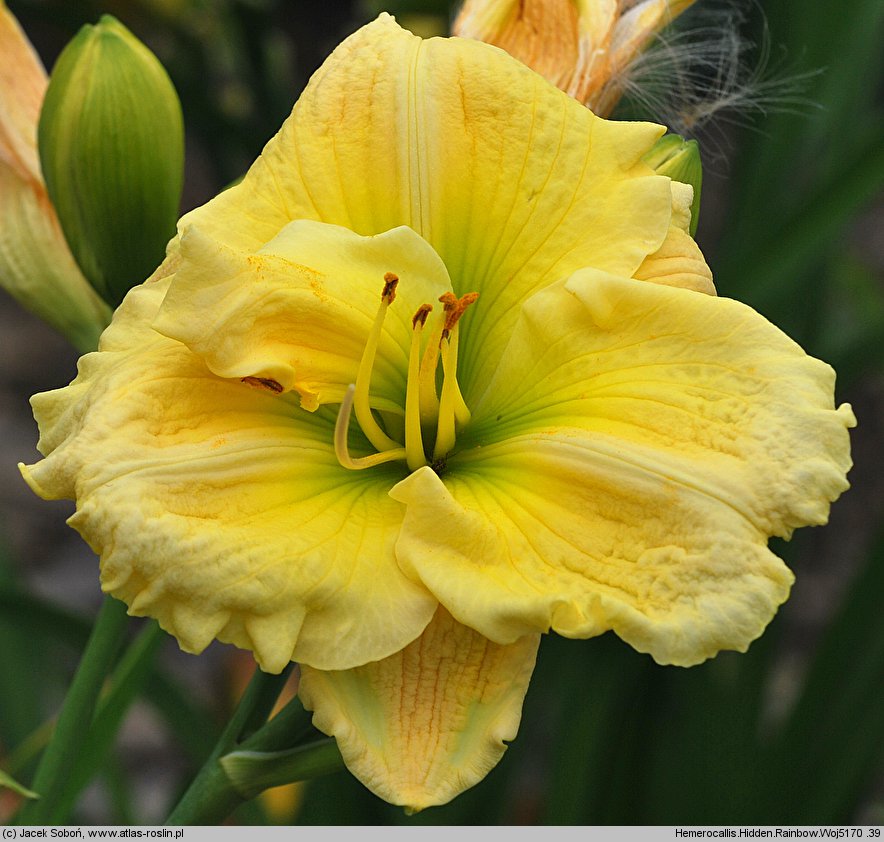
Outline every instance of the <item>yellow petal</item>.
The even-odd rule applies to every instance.
[[[496,765],[518,730],[522,704],[534,666],[539,635],[528,635],[508,646],[496,645],[454,620],[441,608],[422,635],[402,651],[384,660],[345,671],[325,672],[303,667],[299,694],[306,708],[314,711],[314,726],[335,737],[350,771],[379,797],[413,811],[444,803],[480,781]]]
[[[436,608],[436,600],[400,572],[392,552],[403,509],[386,495],[395,476],[383,467],[355,474],[339,466],[332,447],[334,415],[326,411],[304,412],[294,398],[213,374],[184,346],[156,333],[149,328],[169,279],[140,286],[128,296],[102,340],[102,351],[81,358],[79,377],[67,388],[35,396],[32,403],[41,428],[40,450],[47,458],[21,471],[32,488],[44,498],[75,498],[78,507],[70,522],[101,557],[102,588],[128,603],[132,614],[154,616],[188,651],[199,652],[215,637],[253,651],[264,670],[278,672],[293,658],[326,669],[346,668],[396,652],[422,632]]]
[[[180,262],[154,327],[162,333],[183,343],[202,358],[216,375],[235,378],[254,377],[278,384],[279,391],[297,390],[303,407],[311,411],[326,403],[340,403],[347,386],[355,381],[358,365],[379,306],[386,275],[393,272],[399,279],[395,300],[387,314],[372,377],[371,394],[377,409],[403,408],[413,315],[422,304],[433,303],[451,286],[446,269],[432,248],[412,230],[402,227],[368,238],[341,227],[303,219],[284,226],[273,239],[255,253],[241,252],[210,238],[194,226],[186,228],[180,242]]]
[[[768,537],[826,521],[830,502],[848,487],[845,475],[850,466],[848,428],[856,423],[849,406],[833,409],[834,374],[748,307],[726,299],[584,271],[532,298],[525,308],[496,379],[475,409],[467,447],[450,457],[443,478],[424,468],[397,485],[391,493],[408,508],[396,553],[404,570],[423,581],[457,619],[500,643],[548,627],[568,636],[586,637],[610,630],[662,663],[694,664],[724,649],[743,650],[759,635],[787,594],[793,575],[767,548]]]
[[[715,295],[711,272],[699,248],[689,233],[693,189],[688,185],[673,181],[671,185],[673,198],[673,211],[668,234],[660,248],[646,258],[634,273],[633,278],[671,286],[675,286]]]
[[[345,41],[314,76],[288,120],[241,183],[181,220],[235,249],[256,252],[293,219],[313,219],[346,227],[365,236],[404,225],[411,227],[430,244],[446,264],[456,294],[478,290],[481,301],[461,327],[460,380],[469,404],[474,385],[494,371],[519,302],[537,290],[587,265],[628,276],[665,241],[673,203],[667,180],[656,175],[640,160],[664,131],[658,125],[602,121],[512,58],[486,44],[458,39],[422,40],[400,29],[389,16],[383,15]]]
[[[36,141],[37,122],[47,83],[46,75],[39,60],[11,12],[0,2],[0,114],[0,285],[25,307],[59,331],[81,350],[93,350],[101,332],[110,320],[110,309],[100,299],[82,275],[70,252],[47,194],[40,172]]]

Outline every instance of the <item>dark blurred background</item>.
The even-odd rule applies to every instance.
[[[587,642],[545,638],[517,741],[485,781],[447,806],[410,817],[373,797],[345,772],[279,792],[243,808],[235,818],[242,823],[880,824],[884,818],[884,539],[884,109],[882,99],[884,5],[878,0],[809,4],[804,0],[760,0],[750,3],[698,0],[646,65],[647,79],[620,113],[659,119],[698,136],[706,163],[699,241],[715,274],[719,293],[748,302],[838,371],[838,397],[855,408],[853,488],[834,506],[830,526],[803,531],[775,548],[798,574],[792,597],[748,655],[728,653],[692,670],[659,667],[610,635]],[[341,39],[384,9],[421,35],[445,34],[455,8],[436,0],[89,0],[7,0],[48,68],[80,25],[113,13],[159,56],[180,92],[186,122],[187,154],[183,212],[199,205],[243,172],[286,117],[306,80]],[[66,384],[75,374],[76,354],[64,341],[2,293],[0,301],[0,595],[0,687],[0,764],[26,781],[100,600],[95,557],[64,521],[72,507],[39,501],[27,490],[14,465],[35,459],[36,428],[26,402],[30,394]],[[208,752],[252,661],[216,644],[200,658],[182,655],[169,639],[100,779],[87,790],[75,814],[84,823],[157,823]],[[702,87],[716,91],[719,109],[696,98]],[[0,794],[0,821],[14,808],[12,797]],[[729,77],[719,66],[729,53]]]

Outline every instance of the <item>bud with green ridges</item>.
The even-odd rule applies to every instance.
[[[146,279],[163,258],[166,243],[174,235],[183,180],[184,137],[180,102],[169,77],[153,53],[116,19],[105,14],[96,26],[85,25],[63,51],[52,72],[39,123],[38,140],[42,171],[66,238],[83,273],[106,301],[116,307],[130,288]]]
[[[698,144],[696,140],[685,140],[677,134],[665,134],[643,158],[644,162],[653,168],[658,174],[667,176],[676,181],[691,185],[694,191],[691,213],[690,234],[694,236],[698,223],[702,182],[702,163]]]

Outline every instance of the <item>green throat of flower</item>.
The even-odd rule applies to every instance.
[[[355,383],[349,386],[339,410],[335,430],[335,451],[340,464],[349,469],[358,470],[393,461],[404,461],[411,472],[427,465],[438,469],[455,446],[457,432],[469,422],[470,414],[457,383],[458,323],[467,308],[477,300],[479,293],[471,292],[459,298],[449,291],[438,298],[443,305],[443,316],[433,330],[421,354],[422,335],[433,307],[429,304],[422,304],[412,318],[412,332],[407,375],[402,442],[392,438],[376,419],[370,404],[371,375],[387,310],[394,301],[399,278],[394,273],[386,273],[380,305],[362,355]],[[348,446],[348,430],[353,412],[362,431],[377,452],[363,457],[351,457]],[[441,361],[441,388],[437,389],[437,372]]]

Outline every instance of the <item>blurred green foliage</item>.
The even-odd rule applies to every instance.
[[[717,206],[711,225],[702,220],[698,238],[715,272],[719,293],[751,304],[839,372],[839,400],[853,401],[859,418],[853,491],[837,504],[832,524],[823,532],[806,530],[775,548],[798,573],[796,594],[747,654],[726,653],[692,670],[659,667],[610,635],[585,642],[546,637],[525,706],[521,732],[501,763],[481,784],[446,806],[411,817],[375,798],[345,772],[312,781],[287,820],[307,824],[812,824],[881,822],[884,817],[884,615],[879,606],[884,587],[884,497],[879,478],[884,431],[873,411],[884,373],[884,241],[881,198],[884,181],[884,110],[881,103],[884,7],[879,0],[844,0],[807,6],[805,0],[761,0],[745,7],[744,36],[761,48],[767,36],[801,78],[801,107],[787,109],[764,103],[735,121],[726,111],[711,138],[718,153],[706,172],[703,207]],[[10,6],[47,56],[55,55],[79,25],[109,11],[122,20],[161,57],[181,95],[189,135],[186,207],[198,204],[239,175],[282,122],[307,77],[339,39],[382,9],[446,29],[453,10],[442,0],[365,0],[334,5],[306,0],[154,0],[65,3],[60,0],[10,0]],[[7,749],[5,769],[26,784],[49,717],[68,678],[57,650],[80,648],[89,624],[17,590],[11,564],[0,565],[0,742]],[[216,731],[216,712],[200,709],[161,668],[140,675],[145,695],[175,736],[190,771],[209,753]],[[829,607],[809,623],[801,612],[802,570],[839,570],[846,586],[821,600]],[[111,749],[105,746],[104,771],[112,795],[109,822],[143,820]],[[245,823],[268,821],[264,807],[251,802],[236,814]],[[39,678],[27,667],[37,658],[47,667]],[[710,135],[699,133],[703,150]]]

